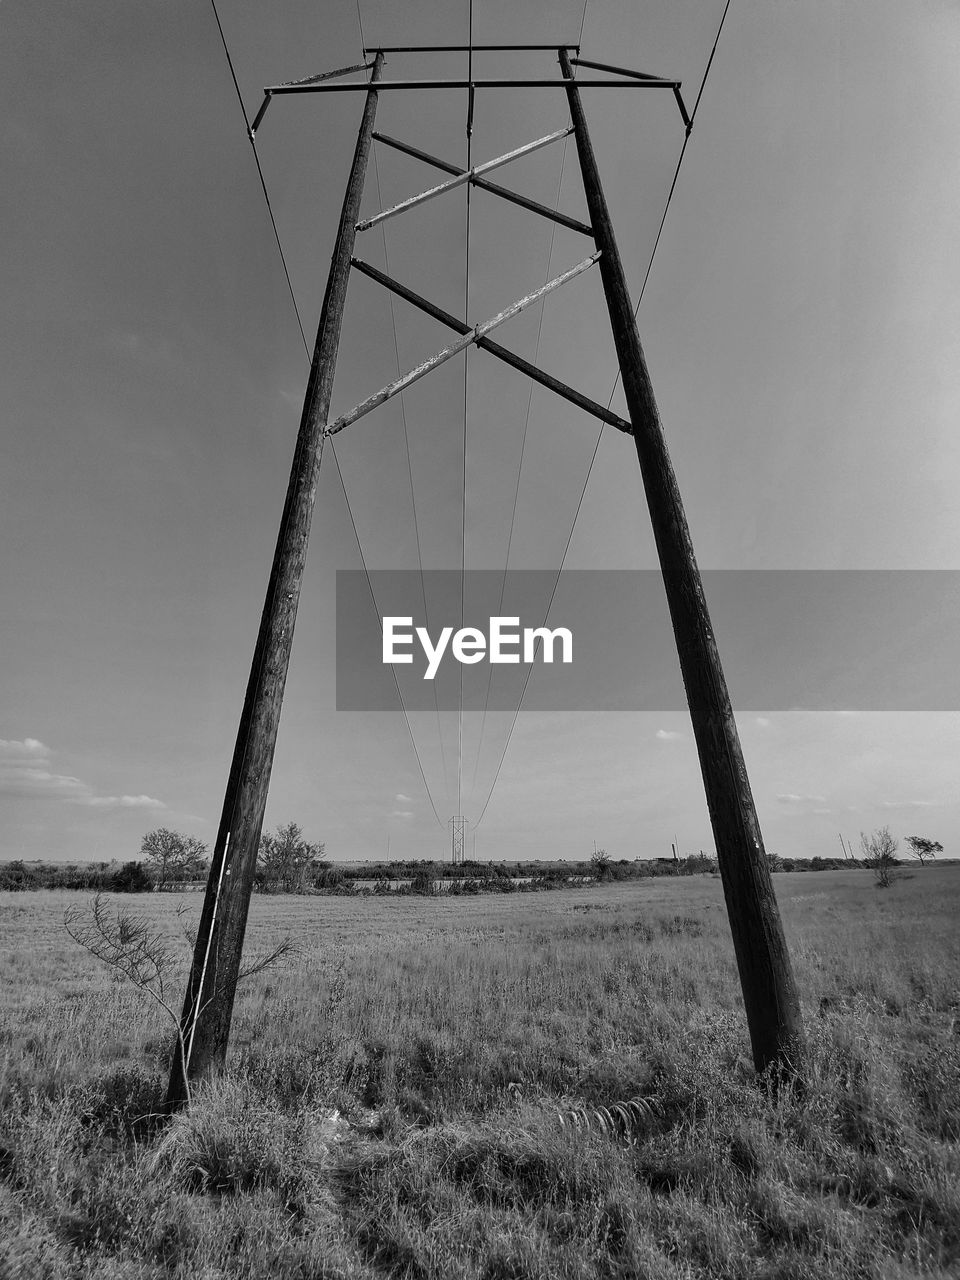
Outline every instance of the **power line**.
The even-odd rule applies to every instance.
[[[210,0],[257,167],[258,174],[305,352],[311,358],[260,160],[215,0]],[[638,315],[679,176],[689,138],[731,2],[727,0],[691,115],[634,313]],[[465,606],[466,500],[469,355],[465,351],[463,410],[463,454],[461,531],[461,628],[464,624]],[[601,424],[546,612],[548,620],[598,452],[603,429]],[[338,475],[374,608],[383,624],[335,446],[331,441]],[[492,797],[517,722],[533,668],[530,663],[520,697],[492,783],[474,828],[480,824]],[[394,669],[393,674],[403,714],[425,788],[438,824],[442,825],[427,779]],[[471,183],[466,185],[465,322],[469,323]],[[531,389],[525,422],[504,575],[501,585],[501,604],[513,534],[532,395]],[[401,400],[422,589],[426,609],[421,547],[405,411]],[[463,674],[461,665],[458,722],[458,814],[462,806],[463,720]],[[473,87],[470,82],[467,121],[467,169],[471,167],[473,119]],[[473,0],[468,0],[469,41],[468,46],[468,82],[472,81],[473,43]],[[360,0],[355,0],[361,45],[365,45]],[[394,340],[399,370],[399,351],[394,306],[391,298]],[[478,764],[490,690],[489,679],[477,759]],[[589,0],[584,0],[578,42],[582,39]],[[621,375],[618,369],[607,407],[611,404]],[[543,319],[542,307],[536,347],[539,353]],[[443,753],[442,731],[439,732],[441,757]],[[555,225],[549,254],[552,258]],[[384,250],[387,263],[386,237],[384,233]],[[379,170],[375,160],[379,193]],[[437,703],[438,732],[440,707]],[[560,181],[562,186],[563,160]]]
[[[579,499],[576,510],[547,607],[544,622],[545,627],[557,591],[560,579],[582,506],[588,484],[599,449],[603,431],[603,424],[601,424]],[[531,662],[528,667],[517,708],[500,758],[494,778],[479,817],[474,825],[474,830],[479,826],[488,806],[494,790],[517,722],[524,698],[535,663]],[[542,639],[538,637],[537,645],[542,644]]]
[[[260,163],[229,48],[216,5],[216,0],[210,0],[224,51],[249,139],[252,144],[258,172],[290,294],[308,361],[311,357],[294,291],[287,267],[265,180]],[[335,447],[331,441],[337,471],[361,560],[366,580],[378,618],[382,624],[382,616],[378,607],[352,508],[347,492]],[[422,762],[396,675],[396,671],[392,668],[400,704],[426,792],[438,824],[443,827],[427,782]],[[363,41],[359,0],[357,6],[361,30],[361,44]]]
[[[429,626],[429,614],[426,597],[421,542],[404,395],[400,395],[400,403],[418,559],[418,566],[425,619]],[[394,668],[394,676],[401,707],[420,770],[425,789],[438,822],[443,826],[427,782],[421,758],[406,711]],[[446,785],[446,764],[437,688],[434,684],[434,700],[442,774]],[[391,294],[390,301],[391,320],[398,375],[401,369],[398,334],[394,301]],[[377,148],[374,148],[374,170],[379,205],[383,207]],[[362,52],[365,44],[360,0],[356,0],[356,8]],[[384,226],[381,222],[385,267],[389,273],[389,254]],[[367,580],[378,616],[381,617],[373,591],[372,583],[367,573]],[[363,562],[363,551],[354,521],[354,530]],[[349,499],[344,485],[344,495],[350,511]],[[343,487],[343,477],[338,464],[338,472]]]
[[[255,145],[254,152],[262,188],[273,227],[281,260],[308,360],[310,358],[296,301],[286,264],[283,251]],[[248,135],[253,144],[253,139],[232,59],[215,1],[210,0],[224,52]],[[223,870],[226,865],[238,798],[235,794],[221,859],[220,876],[213,909],[215,915],[221,891]],[[260,651],[254,678],[254,687],[259,690],[262,679],[267,649],[265,645]],[[251,739],[247,736],[244,743],[241,772],[246,761]],[[282,540],[290,514],[285,511],[278,540]],[[298,435],[294,464],[296,470],[302,445]]]
[[[417,548],[421,591],[426,621],[430,625],[426,598],[421,544],[404,396],[401,393],[400,400]],[[403,712],[408,732],[419,766],[422,780],[438,824],[443,827],[427,781],[421,758],[404,704],[395,668],[392,668],[401,708]],[[437,688],[435,684],[434,696],[441,764],[445,786],[446,782],[446,764]],[[393,334],[398,373],[400,369],[399,344],[394,301],[391,294],[390,305]],[[379,205],[383,207],[377,150],[375,146],[374,151],[374,167]],[[360,0],[356,0],[356,7],[362,52],[365,46]],[[384,226],[381,222],[385,267],[389,273],[389,256]],[[378,617],[382,619],[374,594],[370,576],[367,572],[367,581]],[[338,462],[337,467],[351,519],[354,520]],[[365,571],[366,566],[355,522],[353,522],[355,535]]]
[[[405,403],[405,395],[401,392],[399,397],[404,437],[418,560],[420,587],[426,625],[429,631],[429,613],[426,595],[421,542]],[[449,788],[438,697],[437,682],[432,681],[442,773],[449,800]],[[396,314],[393,293],[388,293],[398,377],[402,371],[400,359]],[[383,208],[377,149],[375,145],[373,150],[374,168],[379,207]],[[389,255],[385,230],[385,223],[380,223],[386,272],[390,273]]]
[[[470,351],[468,347],[464,352],[463,398],[462,491],[460,602],[460,625],[462,630],[465,624],[466,506],[467,466],[467,443]],[[466,201],[464,307],[464,323],[469,324],[471,249],[471,205],[472,183],[467,182],[465,196]],[[463,719],[463,664],[459,663],[458,741],[457,799],[457,815],[462,815]],[[469,87],[466,128],[466,167],[468,171],[472,168],[472,148],[474,95],[472,85]],[[468,0],[468,81],[472,82],[473,70],[473,0]]]
[[[689,121],[654,243],[644,276],[634,313],[634,319],[638,316],[639,312],[675,190],[696,116],[731,2],[727,0],[725,6]],[[622,374],[618,368],[614,383],[607,406],[609,408]]]
[[[587,9],[589,0],[584,0],[584,2],[578,38],[578,48],[582,42],[583,33]]]
[[[428,622],[420,536],[404,397],[401,393],[400,400],[417,548],[420,580],[426,620]],[[391,665],[400,705],[425,789],[437,822],[443,828],[427,779],[420,754],[402,696],[395,666]],[[382,629],[382,615],[378,605],[336,451],[334,447],[337,470],[375,611]],[[440,725],[438,695],[435,687],[434,693],[439,743],[444,780],[447,781],[442,731]],[[390,309],[398,375],[401,371],[394,301],[390,295]],[[377,150],[374,146],[374,171],[379,205],[383,207]],[[355,0],[362,54],[365,44],[360,0]],[[389,259],[385,228],[381,222],[385,267],[389,273]]]
[[[503,574],[501,578],[498,613],[502,614],[505,586],[512,546],[525,453],[525,449],[531,413],[534,384],[530,382],[525,419],[521,440],[520,456]],[[489,664],[486,689],[473,778],[471,786],[475,788],[486,724],[493,671]],[[555,208],[559,210],[568,138],[564,138]],[[545,305],[545,299],[540,309],[534,364],[537,363],[540,354]],[[551,236],[545,278],[545,282],[550,279],[557,225],[554,221]]]
[[[498,612],[502,613],[505,586],[511,552],[522,472],[525,455],[525,448],[531,412],[534,387],[531,383],[529,391],[523,433],[522,432],[520,457],[513,503],[504,570],[501,580],[498,608]],[[492,683],[492,665],[488,672],[488,677],[485,695],[472,784],[471,789],[475,788],[477,775],[480,761]],[[557,192],[555,204],[555,210],[559,210],[568,138],[564,138]],[[552,228],[545,280],[549,280],[558,223],[554,222]],[[545,301],[540,310],[536,347],[534,362],[538,361],[541,345],[545,305]],[[585,20],[589,0],[584,0],[578,39],[578,47],[582,39]],[[496,775],[483,810],[485,810],[504,759],[509,741],[509,735],[501,756]],[[519,714],[519,705],[516,713]],[[525,692],[526,682],[523,691]]]
[[[335,444],[331,438],[330,445],[332,449],[338,476],[360,556],[366,581],[379,623],[382,630],[382,616],[378,605],[355,519],[345,484]],[[423,784],[438,824],[444,829],[444,825],[440,817],[427,781],[423,765],[403,699],[394,663],[390,665],[409,736],[419,767]]]
[[[223,889],[224,873],[229,874],[228,863],[231,839],[240,795],[235,792],[226,824],[216,887],[213,899],[211,921],[205,954],[191,1008],[191,1027],[189,1047],[182,1070],[187,1071],[192,1050],[217,914]],[[210,0],[248,137],[252,143],[261,184],[304,346],[308,359],[309,353],[298,308],[286,264],[266,186],[232,60],[215,1]],[[267,645],[260,646],[258,639],[258,655],[251,675],[254,691],[254,702],[259,695],[267,653]],[[243,774],[252,741],[250,735],[245,733],[243,750],[238,777]],[[286,508],[282,519],[278,543],[283,541],[290,516]],[[301,450],[301,441],[298,435],[294,465],[295,470]],[[220,817],[222,831],[225,813]],[[218,829],[217,842],[219,846],[220,833]]]
[[[255,139],[251,134],[250,139],[259,177],[271,223],[289,293],[295,312],[298,327],[307,358],[310,360],[310,352],[303,324],[286,261],[260,161]]]
[[[697,111],[700,103],[731,2],[727,0],[725,5],[692,112],[658,231],[634,313],[636,319],[657,250]],[[599,449],[603,429],[601,425],[576,512],[547,609],[544,625],[548,619],[582,505]],[[490,790],[475,826],[479,826],[488,806],[498,779],[519,715],[522,704],[533,668],[533,663],[528,669],[518,704]],[[620,377],[619,367],[607,404],[607,409],[611,405]],[[584,21],[589,0],[585,0],[583,16]],[[580,34],[582,40],[583,21]]]
[[[726,0],[725,6],[711,52],[691,115],[691,125],[696,115],[719,41],[720,36],[731,4],[731,0]]]
[[[559,571],[552,590],[544,621],[545,626],[556,593],[577,520],[599,447],[602,431],[601,425],[579,499],[576,512],[564,550]],[[501,771],[533,669],[532,663],[528,668],[514,717],[500,756],[492,783],[474,828],[478,826],[488,806]],[[528,401],[526,418],[522,440],[520,466],[518,472],[504,574],[501,581],[500,602],[501,611],[514,527],[525,446],[532,401],[533,389],[531,385]],[[474,779],[475,783],[487,712],[492,676],[491,668],[485,699]],[[559,209],[567,144],[565,137],[555,207]],[[549,276],[557,226],[554,222],[547,267],[547,279]],[[540,349],[544,310],[541,306],[537,340],[537,359]],[[578,43],[581,39],[589,0],[584,0]]]
[[[310,353],[299,308],[293,287],[261,164],[258,153],[254,134],[251,128],[235,71],[233,62],[217,8],[216,0],[210,0],[226,58],[245,125],[247,135],[252,147],[260,183],[274,235],[288,289],[295,312],[300,335],[309,361]]]

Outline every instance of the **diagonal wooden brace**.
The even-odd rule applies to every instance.
[[[475,327],[455,342],[429,358],[401,377],[391,382],[332,423],[324,431],[324,437],[338,433],[425,376],[435,368],[451,359],[507,320],[520,313],[539,299],[590,268],[600,257],[599,250],[532,293],[522,298],[490,319]]]
[[[627,434],[632,434],[632,424],[603,406],[489,337],[482,337],[476,342],[478,347],[589,414]],[[399,297],[456,332],[466,336],[470,331],[469,324],[434,304],[371,265],[354,257],[351,262],[352,267],[389,290]]]
[[[592,238],[592,227],[514,191],[483,178],[473,177],[472,185],[486,191],[577,232]],[[407,143],[376,131],[372,134],[375,140],[440,170],[456,175],[465,172],[462,168],[438,158]]]
[[[368,230],[387,219],[469,182],[473,182],[476,177],[504,166],[516,159],[529,154],[567,136],[572,132],[572,128],[564,128],[484,163],[464,171],[447,181],[407,199],[365,220],[359,221],[356,228],[358,232]]]

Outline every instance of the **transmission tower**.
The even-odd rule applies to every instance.
[[[186,1060],[176,1059],[167,1098],[172,1107],[186,1099],[186,1078],[199,1078],[224,1063],[245,930],[324,442],[473,344],[633,439],[662,571],[714,835],[756,1066],[796,1074],[804,1048],[800,1006],[735,721],[685,514],[660,418],[579,92],[584,87],[672,93],[688,137],[693,124],[677,81],[582,59],[577,45],[472,45],[365,48],[365,64],[269,87],[250,131],[251,139],[274,97],[307,93],[360,92],[365,101],[326,288],[287,495],[231,766],[182,1016]],[[481,324],[461,320],[354,255],[357,234],[468,183],[585,236],[593,244],[586,256],[543,286]],[[564,93],[572,123],[483,164],[464,168],[373,130],[380,93],[414,89],[467,90],[469,133],[476,93],[517,87]],[[602,282],[630,420],[624,419],[487,336],[495,327],[596,265]],[[353,268],[446,326],[458,336],[448,346],[330,422],[329,411],[348,281]],[[486,175],[571,134],[575,137],[589,218],[586,224],[490,181]],[[373,140],[446,173],[441,183],[362,222],[359,207]],[[557,50],[561,77],[481,79],[472,76],[473,51]],[[382,80],[386,53],[469,54],[467,79]],[[453,863],[463,858],[463,817],[452,818]],[[574,65],[600,72],[602,77],[574,79]],[[359,84],[342,78],[364,68],[370,79]]]
[[[457,815],[450,818],[451,834],[451,860],[453,865],[461,865],[464,859],[464,836],[465,820],[462,815]]]

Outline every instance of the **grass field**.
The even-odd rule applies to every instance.
[[[960,1270],[960,868],[933,866],[879,891],[866,871],[776,875],[775,882],[804,1000],[810,1046],[806,1095],[772,1097],[754,1080],[721,890],[716,878],[661,879],[541,894],[451,899],[254,898],[247,940],[254,953],[289,933],[300,948],[296,958],[240,987],[228,1075],[198,1094],[190,1111],[165,1127],[149,1117],[161,1098],[172,1033],[162,1014],[66,938],[61,919],[76,893],[0,894],[0,1280],[130,1280],[153,1277],[307,1280],[389,1277],[516,1280],[538,1277],[758,1278],[956,1276]],[[177,939],[176,899],[157,895],[112,900],[151,913]]]

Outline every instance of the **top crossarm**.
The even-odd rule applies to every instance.
[[[490,44],[450,45],[389,46],[379,45],[364,47],[364,54],[379,52],[390,53],[437,52],[444,53],[448,52],[491,51],[555,51],[561,48],[580,51],[580,44]]]
[[[688,135],[692,131],[693,121],[688,111],[681,93],[681,85],[679,81],[672,81],[645,73],[582,58],[578,56],[569,60],[574,64],[596,70],[604,71],[619,76],[643,82],[650,85],[661,84],[672,88],[682,118]],[[579,84],[585,83],[579,80]]]
[[[376,82],[376,92],[394,90],[524,88],[564,88],[566,83],[562,78],[535,78],[473,79],[420,79],[381,81]],[[265,87],[264,92],[268,95],[333,92],[368,91],[368,82],[338,83],[312,81],[305,83],[283,84]],[[578,79],[577,88],[657,88],[678,89],[681,84],[680,80],[623,78],[619,79]]]
[[[357,72],[372,69],[373,63],[363,62],[346,67],[340,68],[325,72],[297,81],[287,83],[287,87],[294,86],[305,86],[315,84]],[[264,99],[253,121],[248,130],[249,135],[252,140],[271,102],[274,90],[267,88],[264,92]]]

